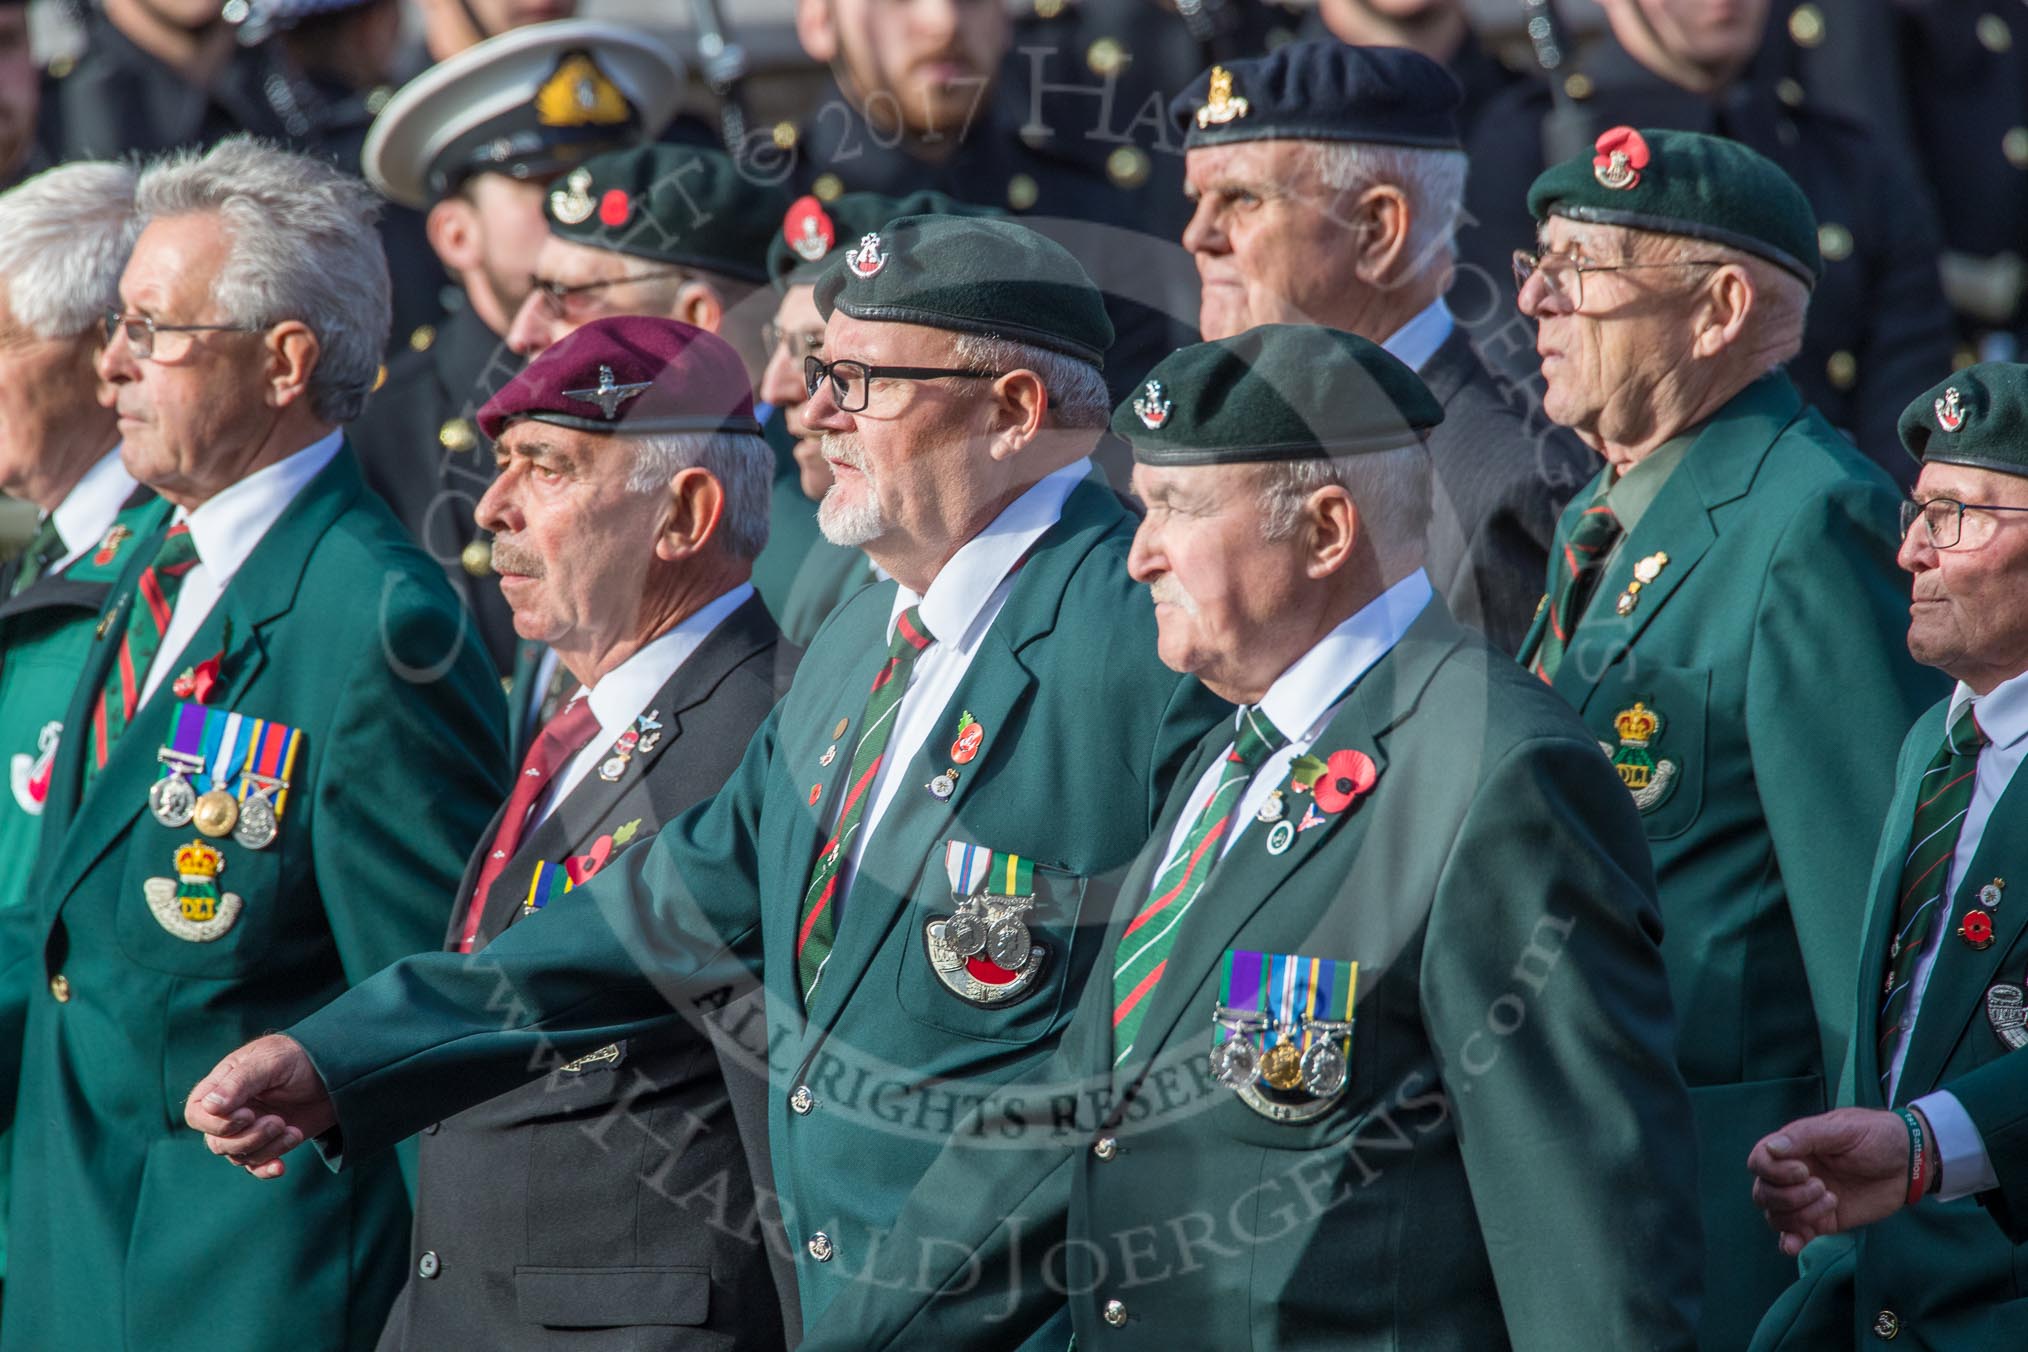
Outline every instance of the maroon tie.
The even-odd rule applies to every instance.
[[[479,875],[461,933],[459,952],[471,952],[491,887],[517,850],[531,813],[556,776],[596,735],[600,726],[585,697],[574,700],[542,728],[526,756]]]

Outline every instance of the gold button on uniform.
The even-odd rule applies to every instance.
[[[465,453],[474,450],[478,444],[477,433],[471,422],[463,418],[453,418],[445,421],[440,427],[438,437],[441,447],[454,453]]]
[[[433,325],[423,324],[414,329],[409,336],[408,343],[411,350],[419,352],[426,351],[433,346],[436,335]]]
[[[1877,1315],[1872,1327],[1873,1333],[1882,1340],[1893,1341],[1900,1331],[1900,1319],[1892,1310],[1882,1310]]]
[[[1799,47],[1811,48],[1820,45],[1825,38],[1825,21],[1821,11],[1816,4],[1801,4],[1791,13],[1788,23],[1788,28],[1791,38]]]
[[[2028,170],[2028,127],[2016,126],[2011,128],[2002,136],[2002,152],[2010,164],[2018,170]]]
[[[1590,97],[1593,91],[1593,83],[1587,75],[1580,72],[1568,76],[1564,83],[1565,92],[1570,98],[1581,101]]]
[[[1136,146],[1118,147],[1107,156],[1106,169],[1109,178],[1115,186],[1123,188],[1137,188],[1146,182],[1150,171],[1150,160],[1146,153]]]
[[[1975,24],[1976,38],[1985,49],[1994,54],[2004,53],[2011,49],[2013,38],[2010,26],[2004,18],[1996,14],[1988,13],[1980,17]]]
[[[1826,370],[1827,378],[1834,388],[1843,390],[1852,388],[1856,380],[1856,359],[1850,351],[1840,350],[1833,353],[1826,362]]]
[[[1125,1304],[1117,1299],[1108,1299],[1102,1307],[1102,1317],[1109,1326],[1121,1328],[1127,1321],[1128,1313]]]
[[[1034,178],[1027,174],[1021,173],[1013,176],[1008,183],[1007,194],[1008,203],[1014,210],[1023,211],[1033,208],[1039,196],[1039,187]]]
[[[71,998],[71,987],[66,975],[59,973],[50,978],[49,989],[52,996],[58,1003],[67,1003]]]
[[[1819,227],[1819,248],[1825,260],[1835,262],[1849,257],[1853,247],[1853,236],[1847,227],[1834,222],[1827,222]]]
[[[465,571],[474,577],[485,576],[492,571],[492,549],[489,541],[480,539],[468,543],[461,551],[460,562]]]
[[[825,202],[833,201],[844,192],[844,185],[836,173],[827,172],[818,176],[812,183],[811,188],[812,194]]]
[[[1104,37],[1092,43],[1086,53],[1087,66],[1096,75],[1102,78],[1109,78],[1119,73],[1127,63],[1128,54],[1123,44],[1111,37]]]

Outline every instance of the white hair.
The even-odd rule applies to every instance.
[[[1029,344],[968,333],[954,333],[953,364],[975,370],[1003,373],[1024,368],[1039,376],[1049,398],[1049,415],[1052,426],[1070,430],[1102,429],[1108,425],[1113,407],[1101,369],[1092,363]]]
[[[216,214],[224,224],[233,246],[213,289],[219,307],[233,323],[265,327],[292,319],[307,325],[322,349],[308,386],[311,409],[323,420],[340,424],[357,417],[375,384],[391,321],[391,287],[383,247],[374,225],[380,201],[363,182],[318,159],[286,151],[245,135],[236,135],[203,152],[187,150],[163,156],[143,169],[135,192],[141,222],[189,214]]]
[[[133,212],[136,172],[129,164],[105,161],[71,163],[44,171],[0,195],[0,280],[4,280],[7,305],[15,322],[39,339],[72,338],[97,330],[108,312],[119,308],[119,282],[139,227]]]
[[[1299,527],[1303,506],[1313,493],[1330,486],[1343,487],[1357,508],[1359,524],[1384,575],[1399,574],[1422,562],[1432,509],[1431,461],[1421,442],[1390,450],[1334,457],[1264,463],[1257,490],[1262,538],[1270,542],[1288,539]]]
[[[1809,286],[1793,272],[1745,250],[1692,237],[1628,229],[1629,258],[1658,262],[1709,261],[1737,266],[1748,272],[1757,294],[1752,318],[1759,335],[1753,368],[1747,374],[1751,380],[1788,364],[1800,352],[1811,294]]]
[[[719,533],[725,548],[735,558],[751,561],[762,551],[768,540],[774,455],[760,435],[746,432],[680,432],[636,436],[636,459],[626,486],[630,492],[646,494],[665,490],[671,479],[682,470],[701,467],[719,481],[726,498]]]
[[[1334,193],[1363,190],[1369,186],[1390,185],[1400,189],[1408,202],[1410,226],[1405,248],[1417,275],[1437,267],[1449,267],[1454,259],[1454,235],[1461,215],[1468,162],[1462,151],[1349,142],[1306,142],[1308,164],[1323,188]]]

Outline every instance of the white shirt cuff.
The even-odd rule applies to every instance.
[[[1955,1096],[1947,1091],[1937,1091],[1912,1101],[1910,1106],[1919,1110],[1928,1121],[1940,1157],[1941,1187],[1935,1195],[1939,1201],[1952,1201],[1997,1187],[1997,1179],[1979,1132]]]

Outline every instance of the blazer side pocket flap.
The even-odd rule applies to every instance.
[[[552,1267],[517,1267],[514,1280],[518,1313],[527,1322],[553,1328],[590,1328],[653,1325],[702,1325],[709,1315],[710,1271],[697,1267],[558,1268]]]

